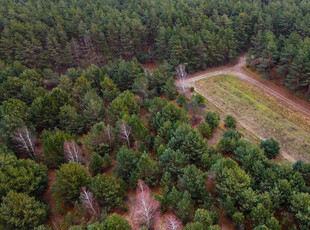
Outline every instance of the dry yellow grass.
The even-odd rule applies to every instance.
[[[308,161],[310,160],[310,118],[294,110],[284,102],[267,93],[260,88],[243,81],[234,76],[228,75],[222,75],[195,82],[195,86],[200,89],[204,96],[212,103],[226,112],[235,115],[237,119],[248,129],[260,138],[264,138],[275,137],[280,143],[281,147],[284,152],[295,159],[302,159]]]

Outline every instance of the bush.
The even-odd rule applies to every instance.
[[[23,159],[18,161],[14,155],[9,157],[1,154],[0,157],[0,199],[12,190],[15,191],[22,192],[26,193],[30,195],[39,195],[46,189],[48,182],[47,169],[46,167],[31,160],[27,160]]]
[[[195,213],[194,221],[197,222],[198,222],[202,223],[204,227],[203,229],[207,229],[208,227],[212,225],[213,221],[212,217],[212,213],[207,210],[203,209],[197,209]]]
[[[220,118],[218,114],[214,112],[208,111],[207,111],[205,115],[205,121],[208,123],[212,130],[213,130],[219,126],[219,122]]]
[[[90,177],[87,173],[86,169],[82,166],[76,163],[70,162],[72,163],[67,164],[63,164],[57,172],[56,170],[56,180],[52,187],[53,192],[57,202],[65,203],[67,202],[71,202],[71,203],[75,201],[79,198],[81,192],[81,188],[88,185],[90,181]]]
[[[244,213],[239,212],[235,212],[232,217],[233,221],[235,226],[242,229],[244,226],[244,218],[245,218],[243,214]]]
[[[198,129],[202,136],[206,138],[208,138],[212,137],[212,130],[209,124],[205,122],[200,122],[198,126]]]
[[[280,152],[280,147],[278,141],[272,138],[269,139],[260,141],[260,148],[264,150],[264,154],[270,159],[274,158],[278,156]]]
[[[83,117],[79,114],[77,113],[76,108],[70,105],[65,105],[60,108],[60,111],[58,115],[59,123],[59,127],[67,132],[77,134],[82,133],[84,129],[84,121]]]
[[[136,152],[130,149],[125,148],[127,147],[122,147],[119,151],[116,158],[117,164],[116,172],[118,176],[127,181],[130,181],[134,176],[134,174],[136,170],[138,161],[139,161],[141,154],[140,152]]]
[[[110,152],[111,151],[111,147],[109,142],[111,141],[111,145],[112,144],[113,138],[113,131],[111,127],[107,125],[107,127],[104,122],[99,122],[92,127],[89,132],[85,138],[85,143],[87,148],[100,154],[101,155],[103,155]],[[107,135],[106,136],[106,131],[110,131],[111,135],[111,139],[109,139]]]
[[[198,105],[198,106],[203,108],[204,107],[206,106],[205,99],[202,95],[198,94],[196,94],[191,97],[191,102]]]
[[[194,203],[190,195],[186,190],[177,204],[176,202],[175,208],[174,206],[174,211],[183,223],[186,223],[192,219],[194,215]]]
[[[93,175],[97,175],[97,174],[102,172],[105,168],[109,166],[111,162],[111,157],[107,154],[103,157],[102,157],[98,154],[97,153],[93,153],[91,157],[91,158],[88,168],[89,166],[89,170]]]
[[[70,141],[72,138],[72,136],[58,130],[54,132],[43,132],[42,136],[43,142],[43,149],[44,159],[46,163],[49,168],[58,168],[61,164],[65,162],[65,160],[63,152],[63,145],[65,141]]]
[[[136,185],[136,184],[138,180],[139,179],[143,180],[148,186],[153,186],[157,185],[160,173],[158,166],[156,161],[155,161],[150,157],[146,155],[142,155],[137,163],[137,167],[135,173],[135,178],[131,182],[132,185]]]
[[[177,104],[182,107],[184,107],[182,108],[186,107],[187,102],[187,98],[185,94],[179,94],[176,100]]]
[[[171,78],[169,78],[165,86],[164,87],[164,93],[166,97],[170,100],[174,100],[176,97],[178,93],[177,89],[176,89],[174,80],[171,76]]]
[[[225,127],[233,129],[237,128],[236,127],[236,120],[233,116],[229,115],[227,115],[224,121],[225,123]]]
[[[130,230],[131,228],[127,220],[115,213],[114,213],[108,217],[104,222],[103,225],[105,230]]]
[[[47,211],[46,206],[38,201],[36,201],[34,197],[30,197],[24,193],[19,193],[12,191],[7,194],[7,196],[3,198],[0,209],[0,219],[3,224],[8,228],[5,229],[32,229],[37,226],[45,222],[47,215]]]
[[[90,187],[94,195],[97,199],[100,204],[104,206],[105,210],[110,211],[114,208],[118,206],[122,206],[125,202],[123,201],[126,189],[126,183],[122,180],[106,174],[98,174],[97,176],[93,178]]]
[[[229,129],[223,133],[223,136],[218,143],[217,146],[218,151],[223,154],[233,154],[239,145],[240,140],[241,136],[241,133],[237,131],[232,129]]]
[[[194,90],[195,90],[193,86],[191,87],[190,88],[190,92],[194,92]]]
[[[189,165],[184,169],[184,173],[183,176],[180,180],[181,187],[185,190],[183,191],[188,191],[190,194],[192,199],[196,201],[202,201],[202,199],[206,196],[207,192],[205,184],[205,180],[203,172],[194,165]]]

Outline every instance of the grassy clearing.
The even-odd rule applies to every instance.
[[[296,111],[294,111],[287,105],[278,99],[258,87],[242,81],[237,78],[237,77],[229,75],[222,75],[213,77],[196,82],[196,86],[200,89],[211,103],[214,103],[223,110],[232,114],[248,128],[259,137],[264,138],[268,138],[272,136],[279,140],[282,148],[286,153],[297,159],[310,160],[310,119],[301,114]]]

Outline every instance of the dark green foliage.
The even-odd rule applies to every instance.
[[[160,183],[160,184],[164,189],[167,194],[171,189],[174,183],[173,179],[170,173],[169,172],[165,172],[162,177]]]
[[[175,151],[171,149],[167,149],[160,155],[159,160],[159,165],[163,173],[169,173],[174,182],[175,181],[176,181],[178,176],[182,174],[183,173],[183,169],[189,164],[189,157],[179,151],[180,150]]]
[[[151,89],[150,91],[149,81],[148,77],[143,74],[139,74],[134,81],[134,82],[132,86],[132,92],[136,94],[142,98],[142,99],[146,99],[150,97],[152,94]]]
[[[205,122],[200,122],[198,126],[198,129],[202,136],[206,138],[208,138],[212,137],[212,130],[209,124]]]
[[[188,165],[184,170],[183,176],[180,179],[180,183],[183,190],[188,191],[191,196],[192,199],[196,201],[202,201],[205,197],[207,192],[206,189],[206,180],[202,171],[198,169],[195,165]]]
[[[61,224],[55,227],[75,229],[130,229],[127,221],[115,214],[108,217],[106,212],[116,208],[124,208],[125,185],[122,180],[102,173],[116,155],[116,163],[110,173],[115,173],[134,187],[138,179],[142,179],[149,185],[156,185],[159,181],[165,193],[156,196],[160,201],[162,211],[171,208],[184,222],[191,222],[184,229],[196,229],[219,230],[216,219],[217,207],[234,220],[236,227],[242,228],[267,229],[277,230],[283,228],[309,229],[309,203],[310,167],[308,163],[280,164],[267,160],[280,154],[277,141],[262,141],[260,148],[241,138],[241,134],[235,130],[236,120],[228,115],[225,120],[226,131],[215,149],[208,149],[206,140],[219,125],[219,115],[210,111],[205,114],[205,120],[194,130],[189,121],[199,122],[204,112],[205,100],[201,95],[195,94],[188,103],[184,93],[177,97],[177,107],[173,101],[177,95],[173,71],[177,65],[183,64],[189,73],[234,61],[238,54],[249,48],[247,64],[268,79],[280,78],[283,85],[297,95],[305,94],[308,99],[310,94],[310,26],[308,1],[285,0],[281,1],[260,1],[186,0],[164,1],[160,0],[120,1],[103,0],[77,1],[20,1],[2,1],[0,5],[0,119],[0,142],[5,144],[8,148],[0,146],[0,197],[2,201],[0,209],[0,229],[32,229],[46,220],[46,210],[38,201],[47,184],[46,168],[29,160],[17,160],[14,153],[23,158],[14,141],[17,128],[27,127],[32,133],[59,128],[74,136],[90,130],[86,137],[78,137],[84,142],[91,157],[88,168],[94,177],[92,180],[84,167],[73,163],[63,165],[63,142],[72,139],[71,135],[57,131],[43,131],[42,139],[45,162],[51,168],[59,168],[52,190],[56,199],[56,212],[60,205],[66,203],[71,205]],[[98,223],[80,214],[80,194],[82,185],[94,193],[104,212]],[[130,144],[134,150],[120,148],[118,126],[120,120],[126,121],[131,129]],[[145,63],[162,63],[152,74],[144,70],[138,61]],[[215,194],[207,194],[206,185],[215,187]],[[194,87],[190,87],[190,92],[195,92]],[[40,148],[39,139],[35,147]],[[43,226],[34,229],[47,229]],[[138,148],[143,154],[135,152]]]
[[[260,141],[260,148],[264,150],[264,154],[269,158],[274,158],[279,155],[280,151],[280,147],[278,141],[272,138],[269,139]]]
[[[144,122],[136,115],[132,115],[129,119],[128,124],[131,128],[132,130],[132,135],[134,139],[135,140],[140,141],[143,143],[147,141],[148,135],[148,130]]]
[[[176,150],[180,150],[180,151],[188,156],[191,162],[198,164],[201,160],[201,156],[207,151],[207,143],[206,141],[197,130],[193,130],[189,125],[185,124],[182,124],[178,126],[178,127],[173,133],[171,138],[167,146],[172,149]]]
[[[189,122],[189,118],[187,112],[182,108],[177,107],[175,104],[159,98],[154,98],[148,102],[149,104],[149,108],[148,106],[149,113],[150,113],[148,117],[149,119],[149,123],[153,129],[158,129],[163,126],[165,122],[169,121],[171,124],[175,124],[177,122]]]
[[[68,105],[66,105],[62,107],[61,106],[60,111],[58,116],[59,122],[59,127],[69,133],[71,133],[78,134],[83,132],[84,128],[84,122],[83,117],[79,114],[77,112],[75,107]]]
[[[298,160],[298,162],[297,160],[293,166],[294,171],[300,172],[302,175],[308,187],[309,185],[310,187],[310,164],[308,163],[303,162],[302,160]]]
[[[2,142],[6,143],[7,146],[11,149],[17,151],[16,141],[14,141],[14,139],[16,135],[16,130],[22,128],[26,126],[25,122],[22,119],[15,117],[4,115],[6,116],[1,117],[0,122],[0,138]]]
[[[184,108],[185,107],[187,103],[187,99],[186,95],[182,93],[183,94],[179,94],[176,100],[177,104],[182,107]]]
[[[194,221],[197,223],[198,221],[198,223],[202,223],[203,224],[203,228],[200,229],[206,230],[209,229],[207,228],[213,224],[213,222],[212,213],[207,210],[203,209],[197,209],[195,213]]]
[[[131,228],[127,220],[115,213],[111,215],[104,221],[103,225],[103,229],[106,230],[131,230]]]
[[[26,159],[19,160],[13,155],[9,155],[7,151],[6,153],[0,153],[0,200],[4,196],[11,191],[22,192],[31,195],[39,195],[46,189],[48,182],[47,171],[46,167],[31,160],[24,160]]]
[[[107,127],[104,122],[100,122],[100,123],[95,124],[90,130],[85,139],[85,143],[87,148],[100,154],[103,155],[111,150],[110,147],[111,149],[110,142],[112,145],[113,141],[113,131],[111,127],[107,125]],[[109,135],[106,135],[106,130],[109,129],[111,135],[110,138],[109,139]]]
[[[167,81],[165,86],[164,87],[164,93],[167,99],[172,100],[176,99],[176,97],[178,94],[178,92],[175,86],[175,82],[173,78],[169,78]]]
[[[97,153],[93,153],[91,157],[91,159],[88,166],[89,167],[89,171],[94,175],[98,175],[96,174],[100,173],[111,164],[111,157],[107,154],[103,157],[102,157]]]
[[[105,76],[103,81],[100,83],[102,95],[105,102],[110,102],[117,97],[117,96],[119,92],[117,87],[111,79],[107,76]]]
[[[85,186],[88,186],[90,182],[90,177],[87,173],[86,169],[82,166],[76,163],[72,163],[67,164],[63,164],[57,172],[56,170],[56,178],[55,182],[52,187],[52,190],[57,202],[64,203],[73,203],[73,202],[78,200],[81,192],[81,188]]]
[[[229,129],[223,133],[223,137],[220,140],[217,145],[217,149],[223,154],[232,154],[237,148],[239,144],[239,141],[241,137],[241,133],[232,129]]]
[[[125,201],[123,201],[126,189],[126,185],[124,181],[122,180],[106,174],[98,174],[97,176],[92,179],[90,186],[91,189],[98,202],[106,209],[104,210],[110,211],[114,208],[118,206],[123,206],[124,202]]]
[[[232,198],[232,197],[228,196],[230,195],[227,196],[223,199],[221,200],[220,205],[221,208],[226,216],[231,217],[232,217],[232,216],[237,210],[236,205]]]
[[[237,128],[236,127],[236,120],[233,116],[229,115],[227,115],[224,121],[225,123],[225,127],[233,129]]]
[[[150,80],[150,84],[153,89],[154,87],[155,95],[158,96],[164,94],[167,89],[167,83],[172,76],[171,70],[171,66],[166,62],[163,63],[165,64],[160,65],[154,72]],[[170,84],[172,83],[171,81]]]
[[[214,112],[208,111],[207,111],[205,115],[205,121],[208,123],[212,130],[213,130],[218,127],[219,123],[219,119],[220,119],[219,115]]]
[[[103,100],[96,92],[92,91],[88,91],[85,95],[82,100],[83,112],[83,117],[87,128],[91,127],[93,125],[102,121],[104,117],[105,113],[105,109]]]
[[[116,98],[110,103],[109,110],[108,112],[111,120],[116,122],[116,121],[120,119],[125,115],[127,115],[138,114],[139,110],[139,106],[136,101],[133,94],[129,91],[128,90],[118,95],[118,97]]]
[[[199,107],[204,107],[206,106],[205,102],[205,98],[201,95],[200,94],[196,94],[192,96],[191,101],[192,102],[196,103]]]
[[[8,229],[32,229],[37,226],[45,222],[47,218],[47,209],[45,204],[36,201],[34,197],[30,197],[26,194],[12,191],[7,194],[7,196],[3,198],[0,209],[0,222],[4,224]]]
[[[185,230],[196,230],[205,229],[203,223],[199,222],[195,222],[193,223],[189,223],[182,229]]]
[[[239,212],[235,212],[232,216],[232,217],[234,224],[237,228],[243,228],[244,226],[244,218],[245,218],[243,214],[244,213]]]
[[[122,147],[119,151],[117,155],[116,162],[117,160],[117,166],[116,171],[118,175],[122,178],[127,181],[134,180],[135,175],[134,174],[136,170],[138,161],[139,161],[141,154],[142,153],[136,152],[134,151],[125,147]]]
[[[63,145],[65,141],[69,141],[72,139],[71,135],[62,132],[58,130],[51,132],[47,131],[42,134],[43,144],[43,148],[44,160],[48,167],[51,168],[58,168],[64,161],[65,160],[63,152]]]
[[[73,95],[76,99],[81,100],[87,92],[91,89],[91,85],[87,78],[84,76],[80,76],[75,82],[73,86],[72,91]]]
[[[239,194],[240,200],[242,202],[239,202],[240,206],[240,210],[243,212],[245,212],[249,213],[253,208],[258,201],[258,197],[256,192],[251,188],[247,188],[249,189],[244,190]]]
[[[176,214],[180,219],[183,223],[186,223],[192,219],[194,215],[194,203],[189,192],[185,191],[181,196],[181,200],[180,198],[176,200],[174,198],[174,202],[177,202],[175,206],[174,210]]]
[[[47,128],[45,129],[50,129],[56,127],[58,119],[58,115],[62,106],[72,104],[72,99],[71,99],[69,94],[64,91],[60,89],[56,88],[49,94],[45,94],[44,96],[36,98],[31,105],[30,109],[30,113],[32,121],[35,123],[37,128],[40,129]]]
[[[65,91],[70,94],[72,91],[73,84],[70,78],[66,75],[61,75],[63,76],[60,76],[58,85],[56,86],[59,88]]]
[[[4,116],[9,116],[21,119],[21,120],[26,121],[29,119],[28,107],[26,103],[18,99],[9,99],[8,101],[4,101],[1,108],[1,115]]]
[[[290,201],[290,209],[294,214],[295,212],[295,217],[298,222],[303,229],[306,229],[310,227],[309,215],[310,199],[310,195],[307,193],[295,193],[291,196]]]
[[[253,208],[250,214],[252,222],[253,222],[255,226],[266,223],[267,220],[271,218],[273,214],[272,211],[265,207],[263,204],[259,203],[258,203],[256,207]]]
[[[139,74],[143,74],[143,69],[141,65],[137,60],[135,57],[131,62],[127,62],[123,60],[118,60],[110,64],[110,68],[109,75],[113,81],[121,91],[130,90],[135,79]]]
[[[236,199],[240,193],[241,192],[249,187],[250,183],[250,179],[249,175],[245,174],[247,173],[241,169],[236,162],[230,159],[221,159],[223,160],[219,160],[216,164],[212,166],[216,173],[215,183],[215,187],[217,192],[220,197],[230,196],[234,199]]]
[[[156,161],[155,161],[148,156],[144,154],[143,154],[137,163],[135,174],[135,179],[132,181],[131,182],[133,185],[137,183],[138,179],[140,179],[144,181],[148,186],[155,186],[158,182],[159,172],[160,172]]]

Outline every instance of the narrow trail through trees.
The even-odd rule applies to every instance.
[[[191,75],[188,81],[190,85],[194,87],[197,92],[202,95],[208,99],[207,95],[206,95],[202,89],[195,84],[198,81],[219,75],[232,75],[236,76],[240,79],[253,85],[257,86],[263,90],[267,93],[281,100],[281,105],[294,112],[299,113],[305,117],[305,119],[310,119],[310,103],[303,100],[295,97],[287,92],[283,89],[271,82],[264,79],[259,78],[243,69],[246,64],[246,57],[244,56],[240,56],[238,62],[235,64],[229,64],[227,65],[209,69],[205,71],[201,71]],[[252,133],[259,138],[262,139],[264,138],[259,135],[252,129],[243,122],[239,122],[243,127]],[[297,160],[293,156],[289,154],[282,150],[283,157],[290,161],[294,162]],[[214,105],[222,110],[226,113],[226,111],[219,105],[214,101],[209,101]]]

